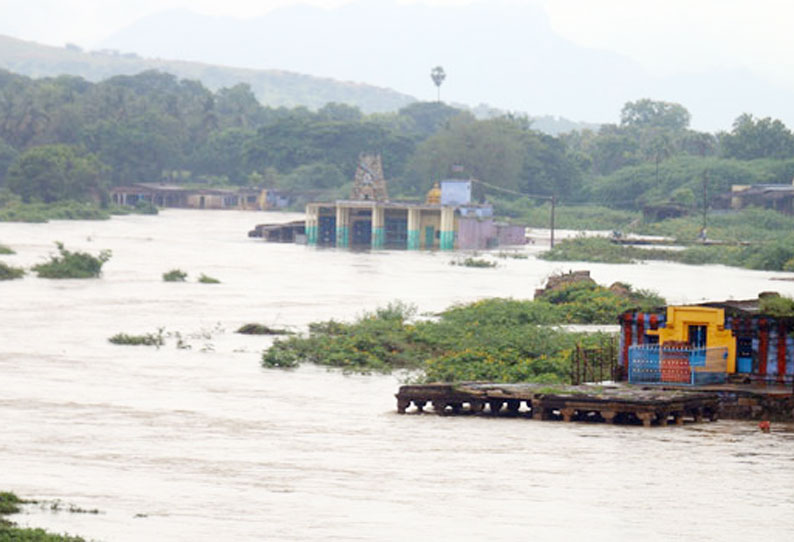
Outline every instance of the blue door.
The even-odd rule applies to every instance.
[[[747,374],[752,373],[753,361],[753,356],[752,337],[737,337],[736,372],[739,373],[743,373]]]
[[[435,243],[435,234],[433,226],[427,226],[425,229],[425,248],[430,249],[434,247]]]
[[[371,220],[357,220],[353,222],[352,235],[352,245],[360,247],[363,246],[371,246],[372,240],[372,226]]]

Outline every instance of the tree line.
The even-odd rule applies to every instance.
[[[95,84],[74,76],[34,79],[0,70],[0,189],[25,201],[106,200],[109,187],[142,182],[159,182],[272,187],[299,194],[346,196],[360,152],[380,152],[393,197],[421,197],[435,181],[450,177],[473,177],[511,193],[552,196],[571,203],[588,201],[632,209],[654,201],[674,199],[695,205],[695,189],[707,170],[715,189],[723,189],[736,181],[789,182],[794,174],[794,135],[781,121],[744,114],[737,118],[730,131],[712,134],[690,130],[690,113],[680,104],[643,99],[627,103],[620,112],[620,122],[553,137],[534,129],[526,116],[507,114],[479,120],[469,112],[440,103],[415,102],[393,113],[365,115],[355,107],[332,102],[314,112],[304,107],[270,107],[260,103],[246,83],[212,92],[198,82],[155,71],[113,77]]]

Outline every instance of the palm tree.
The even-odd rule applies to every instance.
[[[437,66],[431,70],[431,78],[437,87],[437,100],[440,104],[440,87],[446,77],[445,70],[441,66]]]
[[[657,133],[650,142],[647,151],[648,155],[654,159],[656,167],[656,183],[658,186],[659,178],[659,165],[661,161],[671,156],[673,151],[673,143],[668,133]]]

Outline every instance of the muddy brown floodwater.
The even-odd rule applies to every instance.
[[[32,277],[0,284],[0,488],[32,498],[61,500],[101,514],[54,513],[34,507],[14,519],[20,523],[107,541],[314,540],[688,540],[791,540],[794,526],[794,427],[775,423],[770,434],[761,434],[754,423],[729,421],[653,429],[463,417],[399,416],[394,406],[399,376],[349,375],[310,366],[291,371],[262,369],[258,358],[272,338],[234,334],[239,326],[250,321],[300,330],[313,320],[350,318],[396,299],[414,303],[422,313],[489,296],[529,297],[551,272],[587,268],[600,284],[619,280],[656,290],[673,302],[752,297],[768,289],[794,296],[794,283],[770,281],[775,274],[714,266],[694,267],[665,263],[622,265],[551,263],[530,258],[502,260],[495,270],[450,266],[451,254],[395,252],[358,253],[265,243],[245,237],[255,223],[298,218],[282,214],[168,210],[155,217],[127,216],[104,222],[53,222],[46,224],[0,224],[0,241],[18,252],[1,260],[26,267],[45,259],[59,240],[72,250],[113,250],[101,279],[52,281]],[[114,346],[106,340],[115,333],[154,333],[161,327],[170,336],[164,348]],[[164,283],[160,275],[175,267],[189,272],[187,283]],[[222,280],[216,285],[196,284],[200,272]]]

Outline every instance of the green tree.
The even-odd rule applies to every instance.
[[[17,158],[19,153],[11,146],[6,143],[0,138],[0,186],[2,186],[8,169],[14,163]]]
[[[569,195],[577,190],[582,180],[577,159],[569,153],[563,140],[531,130],[529,121],[521,117],[506,116],[484,120],[477,120],[466,112],[449,120],[443,128],[420,144],[410,160],[406,176],[408,185],[416,192],[422,192],[428,189],[434,181],[461,174],[508,190],[547,195]]]
[[[245,184],[251,169],[247,166],[244,153],[247,143],[257,135],[253,130],[241,128],[228,128],[221,131],[212,133],[204,144],[197,148],[191,161],[194,174],[201,174],[217,176],[225,175],[229,177],[230,181],[235,184]]]
[[[22,197],[24,201],[40,200],[46,203],[70,199],[76,200],[99,199],[103,196],[107,186],[104,174],[105,168],[95,155],[88,153],[77,147],[64,145],[46,145],[32,148],[22,153],[8,171],[7,185],[9,189]]]
[[[338,167],[322,162],[309,164],[302,165],[294,169],[290,174],[285,176],[280,179],[280,184],[282,188],[302,191],[313,191],[340,187],[348,181]]]
[[[621,126],[630,127],[646,128],[650,127],[661,128],[674,131],[680,131],[688,128],[691,117],[690,113],[681,104],[653,100],[645,98],[632,102],[627,102],[622,109],[620,114]]]
[[[756,118],[746,113],[741,115],[733,122],[732,132],[719,134],[723,156],[746,160],[751,160],[761,158],[773,158],[780,159],[794,157],[794,135],[780,120],[768,118]]]
[[[174,120],[151,113],[122,122],[109,120],[98,122],[86,128],[86,146],[97,154],[103,163],[112,165],[110,175],[113,184],[120,184],[140,182],[157,182],[161,180],[164,170],[179,170],[184,160],[181,153],[178,129]]]
[[[230,88],[224,88],[218,91],[216,98],[216,103],[215,108],[221,119],[222,125],[234,127],[248,128],[258,124],[263,114],[263,108],[256,98],[250,86],[245,83],[241,83]]]
[[[380,123],[369,121],[328,121],[300,116],[289,116],[260,128],[255,137],[245,143],[244,155],[247,171],[260,171],[272,166],[282,173],[287,173],[302,165],[324,162],[339,169],[347,179],[352,178],[361,152],[380,153],[384,159],[384,174],[388,179],[401,175],[403,165],[415,147],[409,138],[395,133]]]
[[[491,184],[514,190],[518,189],[524,158],[524,148],[521,129],[514,123],[505,118],[477,121],[472,115],[465,113],[453,118],[438,132],[420,144],[409,162],[409,173],[412,187],[420,192],[428,189],[434,181],[452,176],[453,168],[462,170],[465,176],[472,177]]]
[[[5,72],[0,79],[0,136],[17,149],[22,149],[29,145],[37,138],[42,136],[46,131],[51,121],[51,117],[40,97],[39,88],[40,83],[25,77],[19,76]]]
[[[406,106],[399,110],[398,116],[412,120],[412,125],[409,129],[411,135],[420,140],[423,140],[434,134],[444,126],[454,117],[460,115],[463,111],[445,104],[437,102],[416,102]]]
[[[317,114],[320,119],[327,121],[338,121],[353,122],[362,120],[363,115],[358,107],[352,106],[346,104],[334,102],[330,102],[318,110]]]
[[[582,165],[587,161],[580,155],[571,153],[563,140],[536,131],[525,131],[524,138],[525,151],[520,183],[520,190],[525,193],[544,195],[553,195],[568,199],[575,199],[581,187],[583,179],[582,172]]]
[[[712,134],[703,132],[699,132],[688,130],[678,139],[678,147],[681,152],[692,155],[704,157],[715,155],[718,147],[718,140],[716,136]]]

